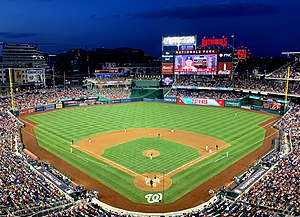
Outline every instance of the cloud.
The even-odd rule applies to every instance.
[[[195,19],[210,18],[214,17],[218,18],[233,17],[258,16],[269,15],[280,13],[283,8],[283,5],[268,4],[256,2],[247,3],[239,2],[227,2],[229,3],[212,4],[184,6],[178,7],[158,9],[154,9],[147,11],[127,14],[127,16],[135,18],[146,19],[165,19],[163,18],[172,19]]]
[[[34,33],[18,33],[4,32],[0,32],[0,37],[2,37],[6,39],[13,39],[24,38],[28,38],[33,37],[40,36],[40,34]]]

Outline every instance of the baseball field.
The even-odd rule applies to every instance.
[[[91,180],[96,180],[131,201],[141,204],[151,204],[156,205],[173,203],[223,171],[234,164],[241,164],[242,159],[264,144],[266,133],[266,127],[270,127],[273,116],[238,109],[224,108],[215,108],[199,106],[184,106],[175,104],[149,103],[134,103],[71,108],[36,114],[23,119],[27,125],[35,126],[31,135],[36,137],[40,146],[64,161],[78,169],[78,173],[87,174]],[[227,180],[232,179],[232,173],[224,173],[219,179]],[[149,200],[149,195],[158,193],[162,196],[158,200]],[[107,203],[118,206],[112,198]],[[261,149],[255,158],[263,154]],[[193,200],[190,205],[195,205],[197,200]],[[80,183],[88,185],[88,180]],[[270,137],[276,136],[272,133]],[[80,177],[76,179],[80,182]]]

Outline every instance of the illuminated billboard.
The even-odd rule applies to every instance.
[[[177,45],[175,46],[184,45],[196,45],[196,36],[176,36],[174,37],[163,37],[162,41],[162,45],[165,46],[172,46]]]
[[[219,62],[218,60],[218,75],[231,75],[232,73],[232,62]]]
[[[187,74],[206,75],[217,74],[217,55],[214,51],[214,53],[208,53],[201,51],[191,52],[187,51],[189,52],[180,52],[181,54],[175,54],[179,52],[175,52],[174,57],[174,73],[177,74]]]
[[[173,74],[173,63],[162,63],[162,74]]]

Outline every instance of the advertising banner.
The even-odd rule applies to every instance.
[[[218,75],[231,75],[232,73],[232,62],[218,62]]]
[[[251,105],[250,108],[252,110],[260,111],[261,109],[261,107],[259,106]]]
[[[224,100],[205,99],[193,98],[177,98],[177,104],[195,105],[199,105],[212,106],[224,107]]]
[[[28,110],[20,110],[19,113],[21,115],[23,115],[28,114]]]
[[[219,49],[218,58],[218,62],[232,62],[233,58],[233,49],[231,48],[221,48]]]
[[[18,83],[22,83],[23,81],[22,74],[22,70],[18,69],[14,69],[14,81]]]
[[[56,108],[62,108],[64,106],[60,103],[58,104],[56,104]]]
[[[124,103],[131,102],[131,99],[121,99],[121,103]]]
[[[168,37],[163,37],[162,40],[162,45],[165,46],[170,46],[187,45],[195,45],[196,43],[196,36],[172,36]]]
[[[61,180],[55,176],[50,172],[44,166],[40,166],[36,168],[37,171],[44,176],[52,183],[64,192],[68,194],[70,194],[74,193],[74,190],[67,185],[63,180]]]
[[[173,74],[173,63],[162,63],[162,74]]]
[[[206,87],[190,86],[172,86],[173,89],[194,89],[209,90],[217,90],[232,91],[233,89],[234,88],[230,88],[214,87]]]
[[[166,97],[165,99],[164,97],[164,102],[172,103],[176,103],[177,101],[177,99],[176,98]]]
[[[71,104],[76,104],[78,102],[76,101],[64,101],[64,103],[63,101],[64,105]]]
[[[225,107],[241,107],[241,102],[240,101],[230,100],[224,100],[225,104],[224,103]]]
[[[45,78],[45,74],[43,69],[29,69],[31,70],[27,70],[27,82],[33,82],[40,83],[44,83]]]
[[[47,111],[47,110],[51,110],[55,109],[55,105],[46,105],[48,106],[44,106],[44,110]]]
[[[112,100],[111,103],[120,103],[120,100]]]
[[[91,102],[95,102],[97,100],[95,99],[88,99],[83,101],[86,103]]]
[[[85,103],[79,103],[79,106],[87,106],[89,104]]]
[[[70,101],[74,99],[72,98],[61,98],[60,101],[62,102],[66,101]]]
[[[44,111],[44,107],[39,107],[35,108],[35,111],[38,112]]]
[[[30,114],[30,113],[34,113],[35,112],[35,108],[30,108],[32,109],[28,109],[27,113]]]

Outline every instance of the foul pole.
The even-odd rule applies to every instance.
[[[13,113],[14,111],[14,98],[13,85],[11,72],[11,68],[9,68],[9,74],[10,88],[11,102],[11,106]]]
[[[285,113],[287,108],[287,104],[288,90],[289,84],[290,70],[290,66],[288,66],[286,78],[286,82],[285,93],[285,102],[284,111]]]

